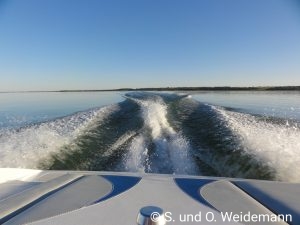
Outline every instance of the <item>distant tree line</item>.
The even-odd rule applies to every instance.
[[[102,91],[280,91],[300,91],[300,86],[263,86],[243,87],[242,87],[220,86],[215,86],[217,87],[170,87],[150,88],[130,88],[110,89],[89,90],[62,90],[59,92],[81,92]]]

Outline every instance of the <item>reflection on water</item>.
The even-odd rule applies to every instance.
[[[41,93],[0,93],[0,127],[20,127],[35,122],[41,122],[68,115],[79,111],[83,111],[92,108],[100,107],[121,101],[122,99],[121,95],[117,92],[43,92]]]
[[[225,107],[234,108],[243,112],[284,118],[289,119],[295,119],[300,120],[300,91],[208,91],[204,91],[202,92],[191,92],[194,98],[201,102]]]

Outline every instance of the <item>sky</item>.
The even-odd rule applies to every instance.
[[[300,85],[300,2],[295,0],[125,0],[0,0],[0,91],[64,90],[79,89],[98,89],[152,87],[203,86],[245,86]]]

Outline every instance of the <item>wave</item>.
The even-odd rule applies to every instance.
[[[297,123],[286,121],[281,121],[276,120],[272,123],[267,120],[263,120],[252,115],[245,114],[227,111],[221,108],[215,108],[222,116],[222,117],[226,122],[228,127],[239,137],[240,143],[242,145],[245,152],[253,157],[262,161],[270,167],[275,169],[276,173],[276,180],[295,181],[299,181],[300,175],[300,157],[299,153],[300,149],[300,130]]]
[[[71,144],[73,140],[80,136],[85,129],[92,126],[92,122],[97,121],[99,122],[105,119],[111,112],[115,110],[116,106],[110,106],[99,109],[95,109],[76,113],[72,115],[47,122],[37,124],[29,125],[25,127],[16,129],[4,129],[0,131],[0,167],[34,168],[39,168],[39,162],[43,159],[47,159],[50,154],[57,153],[59,152],[62,146]]]
[[[298,152],[300,148],[300,131],[297,121],[284,120],[239,112],[231,109],[201,103],[196,100],[191,95],[147,92],[131,92],[124,95],[124,101],[116,104],[101,108],[89,110],[51,121],[24,127],[20,129],[2,130],[0,134],[0,167],[40,168],[45,169],[125,171],[148,173],[165,173],[249,178],[288,181],[300,181],[300,158]]]

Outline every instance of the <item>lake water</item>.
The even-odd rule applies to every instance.
[[[204,91],[187,93],[155,92],[88,92],[0,93],[0,167],[55,169],[123,171],[154,173],[166,173],[237,177],[289,181],[300,181],[300,92],[271,91],[267,92],[225,91]]]

